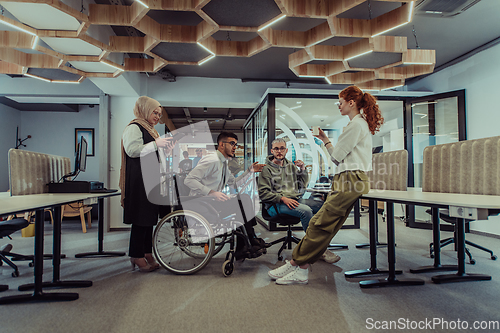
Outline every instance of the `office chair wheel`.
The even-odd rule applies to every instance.
[[[491,260],[496,260],[497,258],[496,254],[495,256],[494,254],[492,257],[491,255]]]
[[[187,210],[179,210],[171,213],[166,216],[158,223],[153,236],[153,252],[160,265],[172,273],[184,275],[196,273],[207,265],[213,256],[215,245],[214,237],[212,229],[209,223],[199,214],[195,212]]]
[[[18,270],[13,271],[11,275],[13,276],[11,277],[19,277],[20,274]]]
[[[226,277],[232,274],[234,269],[234,265],[232,261],[231,260],[227,260],[223,263],[222,267],[222,271],[224,276]]]
[[[278,256],[278,260],[281,261],[283,261],[283,256]]]
[[[32,262],[31,262],[27,265],[30,267],[34,267],[34,263]]]
[[[468,262],[472,265],[475,265],[476,264],[476,260],[474,259],[472,259]]]

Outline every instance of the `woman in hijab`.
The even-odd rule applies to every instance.
[[[129,255],[133,270],[137,265],[141,272],[150,272],[159,268],[159,264],[155,260],[152,254],[152,237],[154,225],[158,222],[160,206],[148,200],[149,193],[145,187],[143,176],[144,164],[141,168],[141,158],[147,155],[153,156],[160,165],[166,161],[161,157],[172,149],[174,143],[171,138],[161,138],[154,127],[158,122],[163,123],[161,119],[162,113],[162,108],[159,102],[146,96],[141,96],[137,100],[133,110],[135,119],[130,122],[125,129],[122,136],[122,163],[120,173],[120,187],[122,195],[121,203],[124,210],[124,224],[132,224],[130,236]]]

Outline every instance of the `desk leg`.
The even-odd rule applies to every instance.
[[[459,218],[456,223],[457,241],[458,273],[454,274],[450,274],[434,276],[431,278],[433,282],[438,283],[458,282],[469,281],[491,280],[491,276],[486,275],[482,274],[469,274],[465,273],[465,221],[463,218]]]
[[[376,243],[375,243],[377,247],[383,247],[388,245],[385,243],[380,243],[378,240],[378,214],[377,212],[376,214],[377,218],[376,221],[377,221],[375,226],[376,234]],[[357,248],[363,248],[371,246],[371,243],[361,243],[354,246]],[[370,212],[368,213],[371,214],[371,210],[375,209],[378,213],[378,209],[377,205],[375,205],[375,208],[373,208],[370,204],[369,208]],[[371,203],[371,199],[369,202]]]
[[[35,215],[35,235],[34,258],[34,293],[31,295],[26,294],[22,295],[7,296],[0,299],[0,304],[7,304],[34,301],[64,301],[75,300],[79,297],[78,293],[42,293],[43,265],[44,227],[43,215],[44,211],[43,209],[37,209]]]
[[[387,202],[387,231],[388,253],[389,277],[385,279],[370,280],[364,281],[360,281],[360,287],[365,288],[392,286],[424,285],[424,281],[420,279],[411,279],[397,280],[395,275],[396,275],[395,265],[396,261],[395,250],[395,236],[394,213],[394,204],[391,202]]]
[[[439,212],[438,208],[432,208],[432,217],[433,233],[434,255],[434,266],[422,266],[414,269],[410,269],[410,273],[421,273],[439,271],[448,271],[452,270],[453,271],[458,270],[458,265],[441,265],[440,258],[440,251],[441,253],[440,244],[440,231]]]
[[[53,238],[53,282],[42,282],[42,288],[49,288],[53,287],[57,288],[78,287],[88,287],[92,286],[92,281],[60,281],[61,243],[61,206],[54,207],[54,215]],[[34,284],[27,284],[18,286],[18,290],[21,291],[29,290],[34,288]]]
[[[378,214],[376,209],[377,205],[377,201],[373,200],[369,200],[369,220],[370,254],[371,266],[369,269],[365,269],[349,271],[345,272],[345,277],[355,277],[367,275],[386,274],[390,271],[384,270],[379,270],[377,267],[376,254],[377,256],[377,244],[378,246],[377,236]],[[403,273],[399,270],[394,273],[398,274]]]
[[[104,198],[98,198],[98,251],[94,252],[80,253],[75,255],[76,258],[91,257],[99,256],[102,257],[123,256],[126,254],[123,252],[111,252],[103,250],[104,232]]]

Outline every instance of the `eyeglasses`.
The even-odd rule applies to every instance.
[[[226,142],[223,141],[223,143],[227,143],[231,145],[232,147],[236,147],[234,146],[238,147],[237,142],[234,141]]]
[[[272,148],[272,150],[277,152],[280,151],[284,152],[287,148],[285,147],[274,147],[276,148]]]

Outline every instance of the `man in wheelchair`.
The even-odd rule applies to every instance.
[[[199,213],[209,221],[218,219],[203,203],[207,203],[217,211],[219,216],[223,218],[235,214],[234,220],[239,222],[245,227],[239,235],[248,236],[248,242],[238,237],[236,244],[235,259],[254,258],[266,253],[266,243],[260,238],[256,237],[253,226],[256,225],[255,212],[251,198],[247,194],[229,195],[222,192],[227,185],[237,185],[252,176],[254,172],[261,172],[263,164],[253,163],[250,168],[237,178],[233,176],[228,167],[228,162],[234,157],[237,146],[238,138],[236,134],[229,132],[221,132],[217,139],[217,149],[215,153],[204,156],[198,163],[194,169],[189,172],[183,184],[190,189],[190,196],[197,196],[201,197],[183,203],[183,208],[192,210]]]

